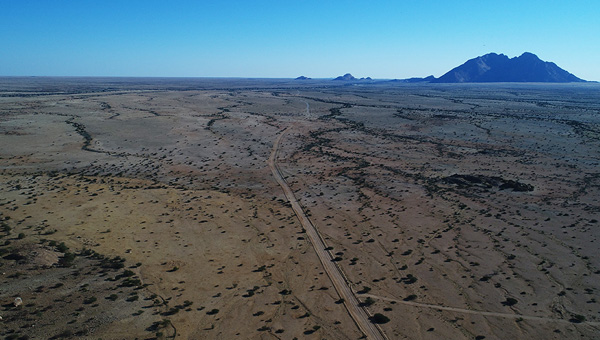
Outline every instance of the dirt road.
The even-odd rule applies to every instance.
[[[378,339],[382,340],[387,339],[381,328],[369,321],[369,312],[362,306],[345,279],[343,274],[332,260],[333,258],[330,253],[326,250],[327,246],[316,228],[304,212],[277,165],[277,160],[280,143],[283,137],[290,128],[289,126],[279,135],[274,144],[268,163],[276,180],[283,190],[285,195],[302,225],[318,256],[328,276],[332,282],[340,298],[344,300],[344,305],[358,327],[368,339]]]
[[[406,301],[398,299],[389,298],[370,294],[364,294],[364,296],[376,299],[389,301],[393,301],[397,303],[418,307],[434,309],[459,313],[480,315],[485,316],[507,318],[528,320],[544,322],[561,323],[573,323],[570,320],[544,317],[521,315],[522,314],[507,313],[491,312],[476,310],[443,306]],[[583,323],[594,326],[600,326],[600,322],[582,321],[578,323]]]

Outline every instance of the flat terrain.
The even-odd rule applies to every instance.
[[[600,87],[596,84],[529,84],[413,85],[385,82],[354,85],[324,80],[162,79],[108,78],[0,78],[0,336],[10,339],[169,339],[378,339],[594,339],[600,334],[600,221]]]

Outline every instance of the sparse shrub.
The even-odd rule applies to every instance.
[[[507,306],[512,306],[517,304],[518,302],[519,301],[513,298],[507,298],[503,303],[502,301],[502,305]]]
[[[135,275],[136,274],[132,271],[130,270],[126,270],[120,275],[123,277],[130,277]]]
[[[390,319],[386,316],[380,313],[375,313],[370,319],[371,322],[377,324],[384,324],[390,321]]]
[[[414,275],[410,274],[409,274],[405,277],[400,280],[406,284],[412,284],[416,282],[417,280],[417,279]]]
[[[405,299],[404,297],[403,301],[412,301],[416,299],[417,297],[416,295],[412,294],[410,295],[408,295]]]
[[[11,227],[3,222],[2,223],[1,228],[3,232],[8,233],[6,234],[10,234],[11,228]]]
[[[75,254],[68,252],[67,252],[60,258],[59,259],[59,265],[63,267],[68,267],[72,266],[75,259]]]
[[[97,301],[97,298],[92,296],[92,297],[87,298],[83,300],[83,303],[86,304],[91,304]]]
[[[138,279],[134,279],[129,277],[129,278],[124,279],[120,285],[118,286],[122,287],[126,287],[141,286],[141,281]]]
[[[64,253],[65,253],[70,249],[64,244],[66,243],[62,242],[56,246],[57,251]]]
[[[368,297],[360,304],[363,306],[368,306],[366,307],[373,305],[375,302],[375,300],[370,297]]]
[[[92,250],[84,247],[80,252],[80,255],[83,256],[89,256],[93,254],[95,252]]]
[[[219,309],[213,309],[211,310],[206,312],[207,315],[216,315],[219,311]]]
[[[102,268],[109,269],[113,269],[115,270],[124,268],[124,265],[125,259],[122,258],[118,256],[115,257],[111,259],[109,258],[104,258],[102,259],[100,264]]]
[[[177,314],[180,310],[180,309],[176,307],[173,307],[169,309],[165,314],[166,315],[172,315]]]
[[[370,290],[371,292],[371,288],[367,286],[363,286],[363,289],[357,292],[359,294],[365,294],[369,292]]]

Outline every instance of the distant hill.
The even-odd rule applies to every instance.
[[[433,80],[430,82],[441,83],[460,83],[483,82],[544,82],[555,83],[578,82],[585,82],[585,81],[564,70],[553,63],[544,61],[540,59],[534,54],[525,51],[520,57],[509,58],[503,54],[490,53],[470,60],[459,66],[451,70],[439,78]]]
[[[373,79],[370,77],[357,78],[353,76],[351,75],[353,74],[348,73],[344,74],[346,75],[335,77],[333,80],[340,81],[370,81]]]
[[[298,76],[300,77],[295,78],[295,80],[310,80],[311,78],[303,76]]]
[[[336,77],[334,80],[340,81],[348,81],[359,80],[353,76],[349,73],[344,74],[346,75]]]
[[[396,79],[390,80],[390,82],[409,83],[425,83],[434,81],[436,78],[432,75],[429,76],[424,78],[414,77],[415,78],[400,79]]]

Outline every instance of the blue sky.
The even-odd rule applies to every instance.
[[[222,77],[332,77],[349,72],[358,77],[399,78],[433,75],[437,77],[468,59],[491,52],[503,53],[512,58],[526,51],[537,54],[541,59],[554,62],[575,75],[588,80],[600,80],[600,1],[507,0],[501,1],[437,1],[431,0],[407,1],[301,1],[246,1],[60,0],[0,0],[0,75],[50,76],[161,76]]]

